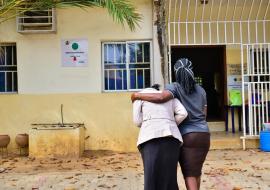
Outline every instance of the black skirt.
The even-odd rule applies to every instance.
[[[182,172],[184,177],[197,177],[201,176],[202,171],[202,167],[210,147],[210,133],[200,132],[193,132],[195,133],[190,133],[183,135],[183,141],[184,143],[180,150],[179,163],[180,163]]]
[[[165,137],[161,138],[153,139],[142,144],[139,148],[142,157],[144,168],[144,190],[178,190],[177,177],[177,166],[179,158],[180,145],[180,141],[172,137]]]

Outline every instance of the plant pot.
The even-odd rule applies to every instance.
[[[10,141],[10,139],[9,135],[0,135],[0,148],[7,148],[8,145]]]
[[[24,148],[28,147],[29,139],[29,138],[28,134],[18,134],[15,139],[16,143],[20,148]]]

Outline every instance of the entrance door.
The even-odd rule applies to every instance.
[[[171,63],[173,68],[176,61],[180,58],[187,58],[192,61],[195,78],[196,82],[202,86],[205,90],[207,94],[208,111],[207,112],[207,121],[225,121],[224,111],[224,107],[225,97],[226,93],[224,88],[225,86],[224,80],[226,75],[225,64],[225,46],[187,46],[183,47],[179,46],[177,47],[172,47],[171,52]],[[172,76],[172,81],[175,81],[174,73],[172,68]]]

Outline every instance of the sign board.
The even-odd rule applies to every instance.
[[[242,103],[242,77],[241,64],[228,64],[227,74],[228,72],[227,80],[227,84],[228,100],[228,104],[231,105],[241,105]],[[245,84],[244,88],[246,94],[247,91],[247,86]],[[244,66],[244,72],[246,72],[246,66]]]
[[[227,79],[228,89],[228,100],[229,100],[228,104],[230,105],[239,106],[237,105],[242,105],[242,79],[241,75],[229,75]]]
[[[241,64],[228,64],[227,67],[227,71],[228,75],[241,75],[242,73],[241,68]],[[244,73],[246,73],[246,65],[244,65]]]
[[[229,75],[227,79],[228,89],[229,90],[234,89],[241,90],[242,88],[242,76],[240,75]]]
[[[88,40],[84,39],[67,39],[61,41],[62,60],[62,66],[67,67],[84,67],[88,65]]]

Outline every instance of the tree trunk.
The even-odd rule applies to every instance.
[[[167,31],[166,28],[166,9],[167,5],[166,0],[154,0],[154,11],[156,15],[154,23],[157,27],[157,32],[160,55],[161,69],[164,80],[165,85],[166,84],[170,82],[169,75],[169,70],[168,51]]]

